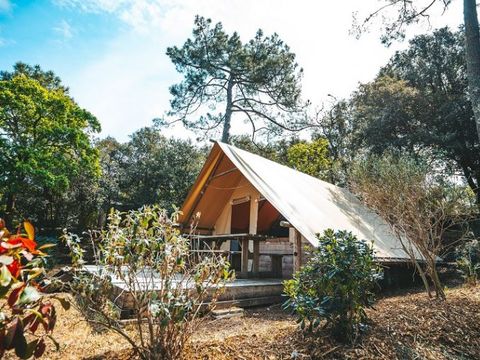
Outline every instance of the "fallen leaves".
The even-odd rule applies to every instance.
[[[258,359],[262,360],[289,359],[305,360],[310,359],[446,359],[480,359],[480,287],[469,288],[461,287],[447,290],[447,302],[429,300],[424,292],[384,298],[377,303],[376,310],[369,310],[370,324],[366,334],[353,346],[338,343],[323,332],[306,336],[299,331],[294,319],[282,311],[278,305],[268,308],[246,310],[244,318],[209,320],[203,323],[193,337],[185,351],[185,358],[196,360]],[[60,342],[60,351],[47,349],[44,359],[129,359],[134,356],[125,341],[116,334],[109,332],[97,333],[84,322],[80,314],[72,308],[67,312],[60,308],[54,337]]]
[[[480,359],[480,288],[476,288],[460,288],[449,290],[445,302],[428,299],[425,293],[410,294],[381,299],[376,306],[376,310],[368,311],[371,322],[367,332],[354,347],[337,343],[323,332],[305,337],[294,324],[294,319],[288,319],[277,310],[273,311],[263,310],[267,316],[266,324],[255,317],[245,319],[245,323],[251,321],[251,329],[257,329],[256,336],[229,333],[224,339],[205,340],[205,332],[202,340],[193,341],[187,350],[187,359],[293,359],[412,359],[416,358],[431,359]],[[275,318],[278,313],[279,321],[272,321],[267,319]],[[264,330],[262,326],[267,326],[269,330]]]

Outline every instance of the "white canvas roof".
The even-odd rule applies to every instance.
[[[199,203],[202,196],[206,195],[210,204],[217,194],[205,192],[209,184],[208,179],[219,168],[213,163],[221,161],[226,155],[229,161],[230,167],[234,166],[301,234],[309,242],[314,246],[319,245],[315,234],[320,233],[329,228],[336,230],[345,230],[350,231],[360,239],[372,241],[377,258],[388,260],[405,260],[409,257],[403,250],[398,240],[390,230],[389,226],[382,218],[365,206],[349,191],[259,156],[226,144],[217,142],[214,146],[210,155],[203,169],[182,208],[185,213],[191,214]]]

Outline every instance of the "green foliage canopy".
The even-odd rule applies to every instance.
[[[182,82],[171,87],[170,91],[173,97],[171,101],[172,110],[170,114],[175,116],[189,128],[211,131],[223,125],[222,141],[229,142],[231,122],[235,113],[243,115],[245,121],[251,125],[253,134],[284,130],[297,131],[307,126],[302,116],[302,109],[300,81],[302,73],[295,61],[295,56],[277,34],[266,37],[260,29],[252,40],[244,44],[236,32],[230,35],[225,32],[221,23],[211,26],[211,20],[197,16],[194,23],[193,37],[187,40],[182,47],[171,47],[167,49],[167,54],[184,78]]]
[[[121,177],[119,181],[121,202],[129,209],[136,209],[146,204],[159,204],[163,207],[171,209],[173,205],[180,206],[188,193],[188,189],[193,183],[202,166],[205,159],[205,152],[186,140],[174,139],[169,139],[163,136],[154,128],[145,127],[132,134],[130,141],[122,146],[120,163]]]
[[[16,196],[34,187],[50,192],[64,192],[69,186],[71,179],[82,171],[88,170],[92,177],[99,174],[97,151],[91,146],[90,135],[101,130],[97,120],[92,114],[78,106],[68,94],[67,89],[60,85],[56,77],[49,73],[43,73],[38,69],[19,64],[13,73],[3,73],[0,82],[0,166],[2,170],[0,178],[0,188],[4,195],[3,203],[6,207],[7,220],[11,218]],[[36,78],[30,77],[32,73]]]
[[[476,285],[478,278],[480,275],[480,243],[479,239],[471,239],[458,246],[456,250],[456,261],[457,265],[463,276],[467,284],[472,285]]]
[[[332,165],[332,160],[329,151],[329,144],[327,140],[323,138],[319,138],[310,142],[300,142],[289,147],[287,151],[288,164],[297,170],[318,178],[325,180],[330,180],[330,173]]]
[[[452,32],[446,28],[436,30],[433,34],[418,36],[411,40],[408,49],[398,52],[393,56],[388,65],[381,69],[379,76],[372,82],[361,86],[352,99],[352,111],[356,132],[356,138],[361,147],[378,154],[388,150],[406,152],[441,162],[461,171],[480,202],[480,144],[476,134],[474,114],[468,96],[462,32]]]

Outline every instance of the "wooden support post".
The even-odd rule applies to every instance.
[[[258,197],[253,197],[250,203],[249,226],[249,233],[252,234],[257,234],[257,230],[258,212]]]
[[[289,229],[289,241],[294,244],[293,245],[293,271],[295,272],[299,271],[302,265],[302,248],[301,235],[295,228],[291,227]]]
[[[253,271],[254,273],[258,273],[259,271],[259,266],[260,248],[260,242],[257,240],[256,242],[254,239],[253,244]]]
[[[247,238],[243,239],[242,240],[242,244],[241,263],[241,272],[243,273],[247,273],[248,271],[248,265],[249,245],[249,239]]]

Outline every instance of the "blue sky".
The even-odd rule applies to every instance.
[[[18,60],[33,64],[39,64],[46,68],[53,69],[60,74],[66,76],[76,68],[81,67],[84,63],[94,61],[96,56],[110,39],[122,31],[123,24],[120,20],[105,13],[88,14],[71,7],[61,6],[52,1],[41,0],[39,1],[9,1],[0,13],[0,37],[2,45],[0,49],[0,67],[5,70]],[[6,4],[5,0],[0,1]]]
[[[164,53],[168,46],[182,44],[190,35],[195,14],[199,14],[223,23],[227,31],[238,31],[246,41],[261,27],[267,34],[277,32],[296,54],[298,62],[304,68],[303,95],[318,106],[328,100],[328,93],[340,97],[349,95],[359,83],[371,80],[396,49],[404,48],[406,44],[396,44],[388,49],[379,44],[379,27],[373,26],[370,32],[358,40],[349,35],[353,12],[358,11],[360,16],[376,8],[378,0],[313,1],[309,0],[17,0],[0,0],[0,70],[9,70],[16,61],[39,65],[58,74],[67,86],[78,103],[96,115],[102,124],[102,136],[110,135],[125,141],[129,134],[143,126],[149,126],[153,117],[162,117],[169,107],[168,87],[181,79]],[[420,24],[410,29],[410,35],[430,31],[436,27],[447,25],[455,27],[462,21],[461,0],[454,0],[451,9],[441,17],[439,8],[430,25]],[[187,132],[177,128],[169,131],[168,135],[189,136]],[[241,124],[233,132],[245,131]]]

